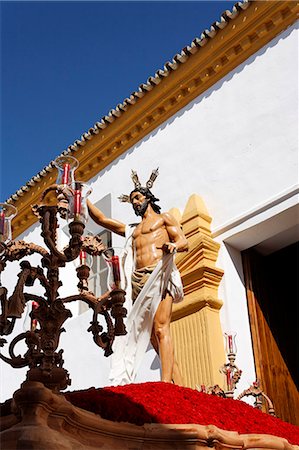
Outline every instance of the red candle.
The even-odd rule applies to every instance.
[[[2,210],[0,213],[0,234],[4,235],[5,223],[5,214]]]
[[[112,256],[111,262],[112,260],[112,266],[113,276],[116,287],[119,287],[120,279],[120,272],[119,257],[117,256]]]
[[[86,252],[82,250],[80,252],[80,265],[86,265]]]
[[[227,388],[228,391],[232,390],[232,372],[230,368],[227,368],[226,374]]]
[[[229,353],[233,353],[233,340],[232,335],[228,335],[228,341]]]
[[[62,184],[66,185],[67,184],[69,183],[70,168],[70,164],[66,163],[63,168]]]
[[[32,318],[31,319],[31,324],[30,328],[32,332],[33,331],[36,329],[37,325],[37,320]],[[32,304],[32,311],[38,308],[39,306],[39,304],[37,302],[33,301]]]
[[[79,190],[75,190],[74,199],[74,215],[76,216],[80,216],[81,210],[81,191]]]

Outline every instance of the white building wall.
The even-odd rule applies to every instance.
[[[297,135],[298,105],[297,79],[298,73],[298,40],[296,27],[292,26],[229,74],[121,156],[90,181],[93,190],[91,201],[96,202],[111,192],[112,199],[112,216],[126,223],[136,222],[136,218],[129,205],[118,203],[117,197],[132,190],[129,171],[136,169],[142,182],[145,183],[152,169],[159,166],[160,175],[152,191],[160,198],[163,211],[178,206],[182,211],[190,195],[195,192],[202,196],[213,219],[212,228],[218,241],[222,244],[218,265],[225,270],[225,276],[219,292],[225,303],[221,314],[223,331],[237,331],[238,363],[244,374],[239,389],[244,389],[255,377],[242,268],[240,261],[240,248],[233,245],[233,236],[237,231],[237,224],[244,223],[249,213],[252,226],[266,219],[260,217],[259,208],[262,204],[267,218],[275,217],[276,212],[266,206],[275,200],[279,203],[287,196],[294,197],[298,184]],[[90,349],[94,344],[88,344],[83,351],[88,370],[82,369],[82,363],[73,364],[71,375],[76,388],[105,384],[105,375],[94,376],[100,369],[99,362],[102,357],[101,350]],[[69,327],[73,329],[73,339],[77,349],[80,342],[80,353],[87,334],[75,326],[82,318],[71,318]],[[113,242],[115,246],[123,246],[123,239],[115,236]],[[36,240],[37,227],[30,229],[30,240]],[[12,393],[5,383],[5,399]],[[70,284],[70,276],[63,291],[68,292]],[[231,239],[230,247],[224,244],[226,237]],[[158,371],[156,367],[154,379],[158,379]]]

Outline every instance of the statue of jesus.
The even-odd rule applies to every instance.
[[[141,186],[136,172],[132,172],[132,178],[136,188],[127,196],[120,197],[121,200],[130,202],[136,215],[141,217],[141,221],[137,225],[126,227],[124,223],[107,217],[88,200],[88,206],[90,217],[99,225],[121,236],[126,236],[130,243],[133,255],[133,264],[131,276],[132,286],[132,299],[135,315],[131,321],[135,328],[134,336],[143,328],[147,328],[148,321],[152,320],[151,331],[149,337],[154,348],[160,357],[161,365],[161,380],[167,382],[174,382],[178,384],[182,384],[180,373],[174,357],[174,350],[170,330],[170,325],[173,301],[179,301],[183,299],[183,291],[180,277],[174,263],[174,253],[188,250],[188,242],[175,218],[169,213],[160,213],[160,206],[155,203],[159,200],[153,195],[150,189],[158,173],[156,169],[152,174],[145,188]],[[116,380],[115,384],[122,384],[134,381],[129,374],[127,380]],[[128,359],[134,360],[139,351],[132,348]],[[116,363],[119,364],[127,349],[122,347]],[[125,346],[135,347],[138,343],[139,337],[135,342],[127,342]],[[128,361],[127,366],[135,365],[135,361]],[[144,314],[145,320],[139,318],[140,314]],[[157,306],[152,308],[153,300]],[[151,308],[152,319],[148,312]],[[130,372],[127,368],[126,373]]]

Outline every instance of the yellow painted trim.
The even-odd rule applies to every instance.
[[[79,160],[80,166],[77,172],[78,178],[87,181],[97,174],[141,139],[209,88],[275,37],[295,21],[299,10],[298,3],[293,1],[253,1],[247,9],[240,12],[238,17],[231,21],[201,48],[187,59],[185,63],[181,64],[150,91],[145,94],[116,119],[111,118],[111,123],[88,141],[83,142],[74,156]],[[13,223],[13,233],[14,237],[18,236],[37,220],[31,211],[31,205],[37,202],[41,192],[56,180],[56,173],[54,169],[14,203],[18,210],[18,214]]]

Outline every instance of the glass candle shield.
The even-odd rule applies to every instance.
[[[6,242],[10,240],[11,240],[12,236],[11,229],[11,223],[12,219],[16,216],[17,212],[17,209],[12,205],[5,203],[0,203],[0,242]]]
[[[123,268],[123,249],[115,247],[113,248],[109,248],[105,250],[102,254],[106,263],[108,267],[107,286],[109,290],[117,289],[121,289],[126,290],[127,284],[127,280]]]
[[[75,158],[71,156],[62,156],[57,158],[54,162],[54,164],[58,171],[58,174],[56,182],[59,185],[70,185],[68,184],[75,182],[74,173],[79,164],[76,158]]]
[[[77,257],[76,265],[77,267],[84,266],[91,268],[93,263],[93,257],[89,254],[83,250],[80,250],[80,253],[78,259]]]
[[[86,223],[88,218],[88,214],[87,205],[86,201],[92,190],[88,185],[80,181],[76,181],[68,185],[68,195],[67,193],[68,201],[68,209],[67,220],[71,221],[75,220],[81,222]]]
[[[226,349],[226,354],[236,354],[237,352],[236,342],[235,341],[236,337],[236,333],[230,333],[232,334],[225,333],[224,335],[225,339]]]
[[[31,312],[39,307],[38,303],[32,300],[31,300],[26,303],[26,313],[25,318],[23,324],[23,329],[25,332],[28,331],[34,331],[37,327],[38,323],[37,320],[32,318],[31,316]]]

